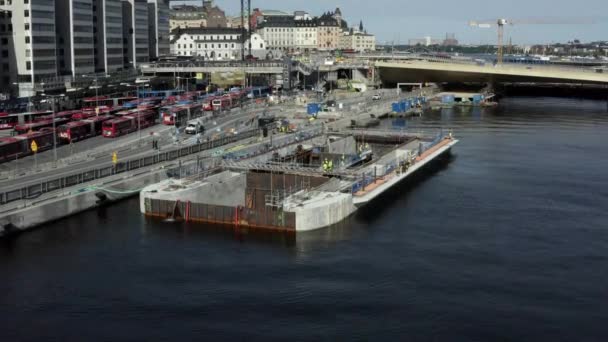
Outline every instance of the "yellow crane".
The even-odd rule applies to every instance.
[[[497,64],[500,65],[503,63],[504,49],[504,28],[508,25],[526,25],[533,24],[531,25],[540,24],[558,25],[569,24],[592,24],[597,21],[594,19],[549,19],[543,18],[521,19],[509,19],[501,18],[501,19],[486,21],[469,21],[469,27],[488,28],[497,27],[498,38],[497,47]]]

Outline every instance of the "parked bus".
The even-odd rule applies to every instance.
[[[82,108],[92,108],[104,106],[107,107],[112,107],[121,106],[125,103],[138,99],[135,97],[130,96],[124,97],[118,97],[100,96],[95,97],[91,97],[83,99],[83,103]]]
[[[54,118],[57,119],[66,119],[71,120],[75,114],[80,113],[80,111],[78,110],[70,110],[66,111],[59,112],[52,114],[52,113],[47,115],[41,116],[35,119],[34,122],[41,122],[51,120]]]
[[[47,120],[31,123],[20,125],[15,126],[14,130],[17,135],[25,134],[29,132],[33,132],[43,130],[41,129],[47,128],[52,129],[53,125],[53,119]],[[54,126],[57,127],[70,121],[71,120],[63,118],[59,118],[55,120]]]
[[[9,114],[5,113],[0,113],[0,130],[13,129],[15,126],[30,123],[35,121],[41,117],[47,115],[52,114],[52,111],[39,111],[35,112],[29,112]]]
[[[53,131],[45,129],[38,132],[29,133],[12,137],[8,137],[0,138],[0,162],[4,162],[17,159],[32,154],[31,147],[32,142],[35,141],[38,148],[37,153],[47,150],[53,147]]]
[[[148,98],[143,98],[132,100],[134,101],[125,102],[122,106],[123,108],[128,109],[135,108],[143,106],[155,106],[159,105],[163,102],[163,98],[159,97],[146,97]]]
[[[117,118],[103,122],[102,132],[104,137],[112,138],[131,133],[137,130],[149,127],[156,124],[156,113],[152,110],[144,110]]]
[[[232,98],[228,95],[219,98],[215,98],[212,102],[213,111],[214,110],[224,110],[229,109],[233,107],[233,102]]]
[[[100,135],[102,132],[103,123],[114,118],[111,116],[100,116],[80,121],[69,122],[69,123],[59,126],[58,133],[59,140],[64,143],[69,143],[89,138],[95,136]]]
[[[97,108],[86,108],[78,112],[72,116],[72,120],[81,120],[93,117],[96,117],[116,114],[118,112],[123,109],[120,107],[113,107],[101,106]]]
[[[209,96],[202,100],[203,110],[206,111],[212,111],[213,109],[213,101],[214,101],[216,97],[214,96]]]
[[[249,90],[247,97],[251,99],[257,98],[261,98],[266,97],[271,94],[271,88],[269,87],[254,87]]]
[[[191,104],[189,105],[180,105],[169,107],[164,108],[161,113],[162,115],[162,123],[165,125],[173,125],[179,127],[185,126],[188,121],[201,116],[203,112],[201,104]]]

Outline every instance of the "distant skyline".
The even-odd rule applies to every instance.
[[[376,35],[379,43],[407,44],[408,40],[428,36],[439,39],[444,38],[446,33],[454,33],[459,41],[466,44],[496,44],[496,28],[473,28],[468,26],[468,20],[492,20],[500,18],[516,19],[523,18],[571,19],[594,18],[596,22],[592,24],[562,25],[515,25],[506,28],[505,39],[506,43],[511,37],[514,44],[564,43],[576,39],[585,42],[603,40],[608,40],[608,2],[604,0],[581,0],[576,2],[560,0],[522,0],[500,1],[463,0],[455,2],[444,1],[440,3],[432,1],[408,2],[397,0],[331,0],[270,0],[258,1],[252,0],[252,8],[275,9],[290,12],[297,10],[305,10],[313,15],[317,15],[340,8],[349,25],[356,26],[361,19],[368,31]],[[227,15],[236,15],[240,11],[240,0],[215,0],[215,3],[225,10]],[[187,1],[186,3],[200,5],[201,1]],[[172,4],[181,4],[179,0]],[[598,13],[606,17],[598,17]]]

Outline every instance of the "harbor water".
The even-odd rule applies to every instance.
[[[584,100],[537,98],[505,98],[498,108],[457,108],[431,112],[412,119],[386,119],[380,124],[385,128],[420,130],[436,128],[452,129],[459,141],[450,156],[337,226],[295,236],[259,234],[146,219],[139,212],[137,198],[69,218],[0,242],[0,341],[237,340],[317,340],[500,341],[605,341],[608,337],[608,218],[608,115],[605,102]]]

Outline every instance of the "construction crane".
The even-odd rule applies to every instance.
[[[593,19],[546,19],[542,18],[534,19],[505,19],[501,19],[486,21],[469,21],[469,26],[481,28],[491,28],[495,26],[497,27],[498,38],[497,47],[497,64],[500,65],[503,63],[504,49],[504,28],[508,25],[527,25],[531,24],[534,25],[538,24],[561,25],[565,24],[569,25],[576,24],[592,24],[597,21]]]

